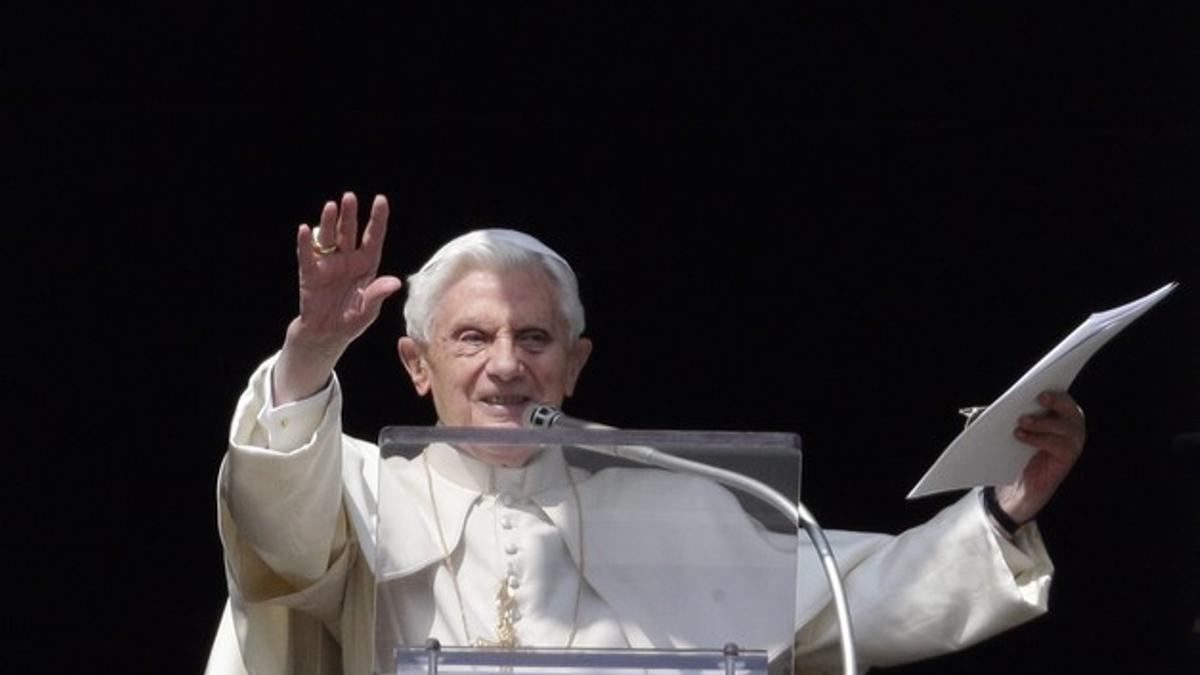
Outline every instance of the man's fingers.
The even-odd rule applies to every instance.
[[[1052,441],[1057,444],[1061,440],[1064,447],[1081,449],[1084,443],[1085,433],[1083,426],[1077,421],[1054,416],[1023,416],[1019,421],[1015,434],[1017,438],[1036,447],[1043,447],[1039,444],[1045,440]]]
[[[362,238],[361,248],[371,256],[373,261],[373,271],[378,265],[382,246],[386,233],[389,214],[389,206],[386,198],[382,195],[377,195],[374,199],[371,209],[371,213]]]
[[[1078,420],[1056,416],[1026,415],[1020,418],[1018,424],[1020,428],[1033,433],[1048,433],[1069,436],[1075,436],[1082,435],[1082,426]]]
[[[327,201],[324,205],[321,214],[319,226],[314,232],[316,244],[322,248],[329,248],[337,243],[337,232],[336,228],[338,217],[338,208],[336,203],[332,201]],[[314,240],[310,239],[310,243]]]
[[[358,226],[357,213],[358,205],[356,195],[352,192],[345,192],[342,197],[338,223],[336,244],[343,250],[350,251],[355,250],[357,243],[357,234]]]
[[[1017,428],[1013,434],[1023,442],[1036,448],[1049,451],[1053,454],[1061,456],[1065,453],[1077,453],[1081,451],[1082,445],[1076,436],[1057,433],[1034,432],[1024,428]]]
[[[373,317],[378,313],[380,306],[386,298],[393,294],[401,288],[403,282],[395,276],[384,276],[376,279],[361,291],[363,304],[367,314]]]
[[[307,224],[301,224],[297,234],[297,255],[302,273],[311,274],[319,271],[318,264],[321,250],[356,253],[358,239],[357,198],[353,192],[347,191],[342,196],[340,202],[328,201],[322,207],[319,227],[309,228]],[[363,235],[363,247],[368,249],[364,266],[356,255],[353,260],[359,260],[352,267],[356,276],[360,275],[366,266],[370,266],[368,279],[375,274],[378,266],[389,213],[387,201],[381,194],[373,200],[370,217]],[[397,286],[385,292],[385,297],[396,290]]]
[[[315,269],[316,265],[315,259],[317,255],[314,250],[313,230],[306,224],[301,224],[298,229],[296,241],[296,254],[301,273],[308,273]]]
[[[1067,392],[1058,392],[1046,391],[1039,396],[1038,401],[1050,410],[1067,419],[1074,419],[1082,421],[1084,417],[1082,409],[1078,406],[1073,398]]]

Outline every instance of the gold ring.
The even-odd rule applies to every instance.
[[[314,252],[319,255],[327,255],[336,252],[338,248],[337,244],[323,245],[319,242],[319,237],[321,228],[319,226],[312,231],[312,248]]]

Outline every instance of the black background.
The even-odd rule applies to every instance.
[[[303,16],[218,7],[144,11],[130,6],[17,17],[5,27],[4,95],[7,327],[10,361],[7,559],[14,564],[8,630],[17,663],[41,670],[115,659],[129,670],[199,672],[225,595],[214,511],[214,481],[232,405],[252,367],[278,346],[294,307],[293,229],[345,189],[389,195],[394,213],[383,268],[407,275],[445,239],[473,227],[498,224],[528,230],[561,252],[578,269],[596,350],[571,411],[619,426],[795,431],[805,438],[805,503],[830,527],[895,531],[923,521],[951,498],[906,502],[902,498],[961,425],[957,407],[991,400],[1088,314],[1129,301],[1175,279],[1178,291],[1102,349],[1071,388],[1089,414],[1088,452],[1040,521],[1058,568],[1048,616],[967,651],[889,672],[1195,672],[1198,567],[1197,453],[1171,449],[1174,437],[1200,428],[1197,352],[1200,168],[1200,9],[1087,4],[1057,11],[879,3],[841,9],[615,5],[568,11],[552,5],[379,14],[330,6]],[[390,301],[381,320],[342,361],[349,431],[370,438],[381,425],[431,423],[431,410],[411,393],[393,355],[400,302]]]

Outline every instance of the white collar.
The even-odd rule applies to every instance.
[[[479,494],[508,493],[523,497],[531,497],[566,483],[566,465],[561,448],[555,446],[544,449],[523,467],[511,468],[493,466],[483,462],[463,451],[444,443],[433,443],[425,449],[431,466],[439,476],[461,487]]]

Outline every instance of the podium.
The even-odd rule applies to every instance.
[[[767,654],[764,650],[741,650],[732,645],[723,650],[581,649],[556,649],[552,648],[500,650],[481,648],[444,648],[434,639],[426,648],[396,648],[395,672],[401,675],[447,675],[484,672],[542,674],[561,673],[588,673],[594,675],[627,675],[653,673],[677,673],[701,675],[744,675],[769,672]]]
[[[762,498],[679,466],[700,465],[766,488],[793,505],[799,505],[801,458],[799,436],[787,433],[538,428],[391,427],[381,430],[374,543],[365,547],[375,579],[374,673],[791,673],[801,578],[822,574],[820,564],[795,522]],[[525,469],[497,469],[472,457],[530,457]],[[532,555],[558,560],[550,569],[523,561]],[[683,460],[668,466],[646,466],[661,456]],[[507,563],[507,572],[469,574]]]

